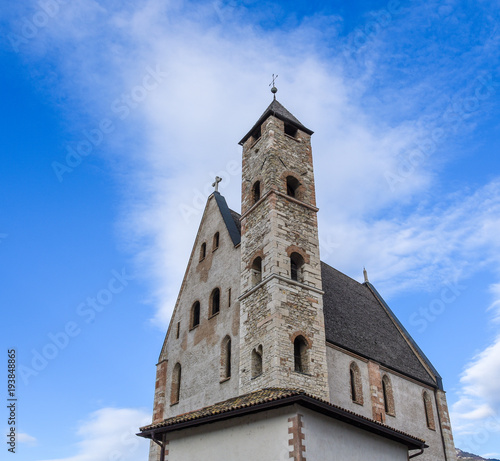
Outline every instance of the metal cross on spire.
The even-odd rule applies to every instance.
[[[268,85],[271,86],[272,84],[271,92],[273,93],[274,97],[275,100],[276,98],[276,94],[278,90],[277,89],[275,85],[275,81],[278,77],[278,75],[274,76],[276,75],[272,74],[272,82]]]
[[[222,178],[218,176],[216,176],[215,181],[211,186],[215,188],[215,192],[218,192],[218,186],[219,184],[222,180]]]

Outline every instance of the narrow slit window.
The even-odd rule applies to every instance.
[[[228,291],[228,307],[232,306],[231,305],[231,288],[229,288]]]
[[[201,245],[200,250],[200,261],[204,260],[206,256],[206,242],[205,242]]]
[[[219,248],[219,240],[220,236],[219,232],[217,232],[214,234],[213,241],[213,251],[214,251]]]
[[[221,344],[221,379],[227,379],[231,377],[231,338],[227,335],[223,340]]]
[[[435,423],[434,419],[432,403],[428,393],[424,390],[423,397],[424,408],[425,414],[427,427],[432,430],[435,430]]]
[[[262,360],[263,350],[262,345],[257,346],[259,347],[253,349],[252,354],[252,378],[256,378],[258,376],[262,374]]]
[[[180,322],[177,323],[176,334],[176,339],[178,339],[180,335]]]
[[[353,361],[350,366],[350,379],[351,397],[353,402],[363,405],[363,397],[361,377],[360,371],[358,365]]]
[[[384,407],[386,414],[391,416],[395,416],[395,410],[393,393],[391,381],[387,375],[384,375],[382,379],[382,386],[384,402]]]
[[[254,204],[260,200],[261,196],[261,192],[260,181],[256,181],[253,186],[252,188],[252,192],[253,204]]]
[[[170,402],[172,406],[173,405],[179,402],[180,397],[181,379],[181,365],[177,362],[173,370],[171,388]]]

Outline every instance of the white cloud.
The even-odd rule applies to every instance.
[[[467,365],[460,381],[462,386],[459,393],[459,400],[453,405],[450,413],[456,438],[460,441],[460,447],[464,450],[469,451],[473,450],[477,453],[481,446],[489,440],[498,438],[500,434],[500,336],[498,336],[492,344],[474,357],[472,361]]]
[[[19,432],[18,434],[17,432],[17,439],[20,443],[24,443],[30,445],[36,445],[37,443],[37,439],[34,437],[26,433]]]
[[[135,435],[138,431],[139,427],[150,423],[151,417],[149,413],[141,409],[127,408],[104,408],[92,413],[88,419],[80,423],[77,433],[82,439],[75,448],[76,454],[66,458],[49,461],[108,461],[112,459],[119,459],[123,461],[131,461],[139,459],[147,459],[149,443]]]

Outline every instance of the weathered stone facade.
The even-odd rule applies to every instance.
[[[297,387],[328,400],[328,390],[320,266],[312,158],[309,134],[297,129],[295,136],[286,134],[284,121],[271,115],[260,125],[260,138],[249,137],[243,145],[241,275],[240,392],[245,393],[265,387]],[[294,341],[299,334],[304,339],[307,364],[297,371]],[[253,349],[262,345],[263,370],[259,376],[252,376],[251,358]],[[262,272],[259,283],[255,283],[254,262],[256,257],[262,260]],[[295,253],[300,260],[296,276],[292,276],[291,257]],[[259,182],[259,196],[254,192]]]
[[[241,143],[243,147],[241,215],[231,211],[220,193],[214,192],[208,199],[157,367],[153,423],[255,391],[269,388],[298,389],[357,414],[427,441],[429,446],[419,458],[423,461],[456,460],[446,398],[439,375],[368,280],[360,284],[320,261],[315,190],[310,131],[275,100]],[[302,442],[313,420],[298,414],[289,422],[293,430],[291,459],[305,459]],[[308,445],[321,459],[327,445],[319,446],[321,437],[314,437],[316,445]],[[159,445],[151,443],[150,461],[159,460]]]

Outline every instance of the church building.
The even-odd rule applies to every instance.
[[[157,365],[152,424],[141,428],[138,435],[151,440],[149,461],[203,460],[318,461],[401,461],[416,458],[421,461],[456,461],[456,456],[442,378],[368,279],[361,284],[320,260],[311,137],[313,133],[276,100],[276,90],[273,86],[274,100],[240,142],[243,150],[241,214],[230,209],[215,183],[215,191],[209,195]]]

